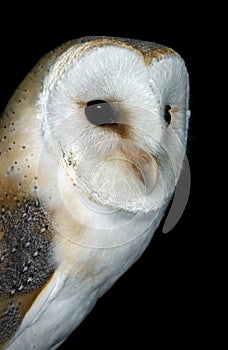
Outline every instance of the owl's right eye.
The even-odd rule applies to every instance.
[[[169,105],[165,105],[164,110],[164,119],[168,125],[171,123],[171,106]]]
[[[109,124],[113,124],[117,122],[115,113],[113,109],[112,108],[111,104],[103,100],[92,100],[94,101],[89,101],[86,105],[85,110],[85,114],[88,121],[94,125],[100,126]]]

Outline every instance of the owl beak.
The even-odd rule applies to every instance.
[[[130,162],[135,172],[138,176],[144,185],[145,191],[147,196],[151,194],[156,185],[158,177],[158,165],[155,159],[147,152],[138,147],[133,143],[124,142],[121,146],[121,150]]]
[[[158,167],[157,163],[152,156],[149,162],[146,162],[142,159],[137,160],[135,164],[135,165],[139,170],[141,174],[142,179],[145,187],[146,193],[147,196],[151,194],[156,185],[158,177]]]

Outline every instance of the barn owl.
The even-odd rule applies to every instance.
[[[106,37],[85,37],[64,44],[43,57],[15,91],[0,119],[0,349],[34,349],[39,350],[56,349],[82,321],[94,306],[96,302],[141,255],[148,245],[163,215],[173,193],[181,172],[186,146],[189,115],[188,105],[189,91],[188,73],[183,59],[172,49],[155,43],[129,39]]]

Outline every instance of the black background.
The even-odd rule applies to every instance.
[[[178,51],[185,60],[190,76],[191,93],[190,106],[192,113],[188,151],[188,156],[191,168],[191,193],[185,212],[178,223],[170,233],[164,234],[158,229],[150,245],[141,258],[98,302],[96,306],[74,333],[67,340],[59,349],[88,349],[92,346],[107,349],[111,347],[134,347],[159,349],[163,347],[180,346],[184,349],[188,346],[196,346],[200,342],[204,343],[204,331],[205,321],[209,315],[205,293],[204,283],[209,271],[207,257],[205,215],[203,211],[204,203],[204,150],[203,139],[204,131],[203,100],[204,78],[203,70],[207,33],[207,25],[197,7],[181,9],[172,5],[149,9],[143,3],[126,11],[117,4],[97,5],[92,8],[88,3],[84,8],[74,7],[55,8],[52,13],[48,13],[44,4],[38,4],[26,14],[14,5],[14,19],[10,8],[1,11],[3,21],[0,27],[1,50],[0,65],[0,109],[2,110],[18,85],[29,71],[45,53],[68,40],[87,35],[107,35],[134,38],[162,43]]]

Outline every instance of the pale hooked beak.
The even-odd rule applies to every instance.
[[[122,153],[126,156],[128,161],[131,163],[134,168],[134,170],[137,174],[142,182],[144,183],[146,195],[150,195],[155,187],[157,182],[158,176],[158,165],[154,157],[144,150],[137,147],[134,143],[130,142],[123,142],[121,145],[121,149]]]

